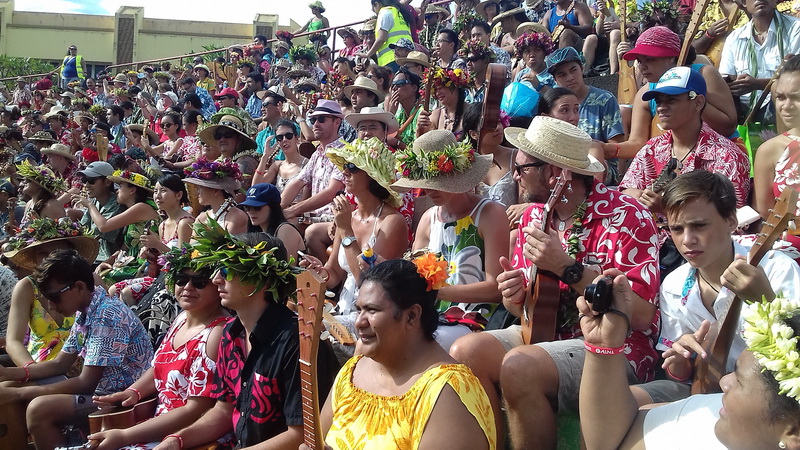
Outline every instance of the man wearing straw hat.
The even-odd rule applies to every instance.
[[[448,11],[443,8],[436,5],[428,5],[424,12],[424,19],[425,25],[419,34],[419,41],[426,49],[433,49],[436,45],[437,38],[441,29],[446,28],[446,20],[449,15]]]
[[[361,76],[355,79],[354,85],[346,86],[343,90],[344,95],[351,100],[353,111],[360,111],[364,108],[372,107],[376,107],[385,99],[385,94],[379,90],[377,84],[371,79],[367,77]],[[355,127],[348,122],[343,122],[339,132],[340,135],[345,142],[351,142],[357,138]]]
[[[468,336],[455,343],[451,353],[457,359],[468,364],[483,383],[495,406],[501,406],[495,385],[500,384],[507,409],[513,448],[555,448],[555,414],[560,411],[577,412],[578,392],[584,352],[574,304],[576,298],[604,269],[617,268],[627,275],[636,294],[634,312],[630,319],[632,333],[626,342],[625,353],[629,362],[628,375],[631,383],[651,380],[658,356],[653,347],[658,334],[657,299],[659,274],[656,230],[652,215],[633,198],[609,189],[592,177],[603,171],[603,164],[588,154],[592,139],[577,127],[554,118],[538,116],[527,130],[511,127],[505,129],[506,138],[521,151],[516,155],[515,177],[525,190],[532,205],[523,213],[511,260],[501,258],[502,272],[497,278],[505,307],[515,316],[521,316],[531,267],[536,265],[538,272],[548,272],[560,280],[560,295],[556,320],[558,327],[552,341],[524,346],[520,325]],[[547,232],[540,229],[545,213],[544,204],[559,181],[565,181],[565,186],[555,200]]]

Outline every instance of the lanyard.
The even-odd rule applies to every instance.
[[[776,31],[780,56],[780,60],[783,61],[785,53],[783,37],[784,27],[782,14],[776,11],[775,14]],[[758,64],[755,48],[755,38],[751,37],[748,41],[748,49],[751,69],[753,73],[753,78],[758,78],[759,73]],[[756,102],[756,90],[750,93],[750,110],[752,111]],[[753,22],[751,34],[755,35],[755,26]],[[767,33],[764,43],[769,36]]]

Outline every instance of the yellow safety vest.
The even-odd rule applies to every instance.
[[[376,53],[377,61],[379,66],[385,66],[395,61],[394,49],[389,48],[389,45],[395,43],[402,38],[412,39],[409,26],[406,22],[404,18],[400,13],[399,9],[395,7],[385,7],[382,9],[387,9],[392,13],[394,25],[392,29],[388,31],[387,39]]]
[[[82,56],[80,55],[76,55],[76,59],[75,60],[77,77],[81,79],[85,78],[83,73],[82,62]],[[62,63],[61,69],[62,69],[61,73],[63,74],[63,70],[70,56],[66,55]]]

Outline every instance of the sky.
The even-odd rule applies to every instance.
[[[279,25],[288,25],[290,18],[302,25],[312,16],[307,5],[311,0],[267,0],[263,1],[243,0],[226,0],[218,2],[206,0],[195,2],[183,0],[25,0],[15,0],[16,11],[29,11],[105,15],[114,15],[120,6],[144,6],[144,17],[170,19],[241,23],[251,23],[257,13],[270,14],[279,14]],[[364,20],[372,15],[369,0],[322,0],[326,16],[332,26]],[[224,9],[208,7],[204,5],[225,5]]]

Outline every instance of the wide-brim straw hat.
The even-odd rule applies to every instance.
[[[311,72],[307,69],[299,64],[295,64],[287,71],[287,75],[291,77],[297,76],[304,77],[311,77]]]
[[[447,173],[428,178],[412,179],[403,177],[393,184],[392,188],[400,192],[415,188],[427,189],[457,194],[472,191],[483,179],[491,167],[493,159],[491,155],[484,155],[476,154],[474,159],[468,168],[464,171]],[[412,150],[419,152],[437,151],[451,145],[458,145],[455,137],[451,132],[444,130],[432,130],[415,139]]]
[[[375,94],[378,98],[378,103],[383,102],[386,94],[379,90],[376,82],[369,78],[364,76],[360,76],[355,79],[353,86],[352,84],[344,88],[343,91],[344,95],[349,98],[351,96],[354,89],[363,89],[371,92]]]
[[[387,202],[396,208],[402,206],[402,197],[397,190],[392,189],[392,185],[396,180],[396,160],[391,150],[376,138],[371,138],[365,141],[356,140],[341,147],[327,149],[326,154],[329,159],[340,171],[344,171],[344,164],[349,163],[353,164],[368,175],[372,179],[385,189],[391,195]]]
[[[357,45],[361,44],[361,39],[358,35],[358,32],[354,28],[350,27],[345,27],[337,30],[337,34],[343,39],[348,35],[350,35],[354,38],[356,46]]]
[[[124,74],[123,73],[119,73],[113,78],[112,82],[116,82],[123,83],[127,84],[129,81],[128,77]]]
[[[212,145],[217,145],[217,141],[214,137],[214,135],[219,128],[223,128],[231,130],[242,136],[236,152],[251,149],[257,149],[257,144],[253,139],[244,132],[244,127],[242,122],[238,117],[231,115],[226,115],[221,117],[218,123],[209,126],[198,133],[198,136],[206,143]]]
[[[386,125],[386,131],[387,135],[396,132],[399,128],[399,123],[393,114],[380,107],[365,107],[361,109],[360,113],[351,113],[346,115],[345,120],[356,129],[359,123],[365,120],[373,120],[381,122]]]
[[[290,44],[285,41],[279,40],[274,43],[274,49],[281,48],[283,48],[288,51],[289,49],[290,51]]]
[[[532,33],[543,33],[549,36],[551,35],[547,27],[539,23],[533,22],[524,22],[519,25],[516,30],[516,35],[519,36],[527,32]]]
[[[78,158],[71,152],[68,146],[58,143],[52,145],[41,150],[41,153],[47,155],[56,155],[64,157],[72,161],[74,161]]]
[[[148,178],[138,173],[117,170],[111,175],[106,178],[116,184],[126,183],[138,187],[142,188],[151,192],[154,190]],[[130,176],[125,178],[125,172],[129,172]]]
[[[504,130],[505,137],[510,143],[525,153],[547,163],[575,173],[586,175],[594,175],[602,173],[605,169],[604,164],[588,153],[593,140],[586,132],[562,120],[545,116],[536,116],[528,128],[509,127]]]
[[[492,21],[492,25],[496,24],[506,18],[513,16],[517,14],[524,14],[524,8],[518,7],[519,8],[514,8],[501,13],[494,17]]]
[[[315,90],[319,90],[320,88],[319,84],[316,80],[316,79],[309,77],[304,77],[295,82],[293,87],[297,88],[303,86],[313,87]]]
[[[374,19],[369,19],[364,22],[360,31],[363,33],[369,32],[371,33],[375,33],[376,28],[377,24],[377,20],[373,18]]]
[[[426,9],[424,14],[436,14],[443,15],[446,17],[445,18],[450,15],[450,12],[443,8],[436,5],[428,5]]]
[[[81,112],[75,116],[74,121],[78,124],[80,124],[80,120],[82,119],[86,119],[93,123],[97,121],[94,116],[87,112]]]
[[[27,139],[31,141],[48,142],[52,143],[57,142],[50,132],[44,131],[38,131]]]
[[[493,4],[496,6],[498,13],[500,8],[500,3],[496,0],[486,0],[480,2],[475,8],[476,12],[485,20],[489,20],[485,11],[485,8]]]
[[[40,241],[35,241],[18,250],[3,252],[3,255],[8,258],[16,265],[27,270],[32,271],[37,267],[36,254],[37,248],[50,243],[65,242],[70,245],[85,259],[91,263],[95,261],[99,251],[99,242],[96,238],[89,236],[71,236]]]
[[[147,135],[151,144],[160,142],[160,138],[158,134],[147,126]],[[142,124],[133,124],[124,126],[128,129],[132,131],[136,131],[140,132],[144,134],[145,126]]]
[[[183,182],[214,189],[217,189],[233,193],[241,188],[241,184],[233,178],[227,177],[220,179],[205,179],[188,177],[183,179]]]
[[[326,11],[326,10],[322,4],[322,2],[318,0],[308,4],[308,7],[311,8],[318,8],[322,14],[323,13]]]
[[[424,53],[419,51],[410,51],[407,57],[399,58],[396,59],[397,64],[401,66],[407,63],[413,63],[421,65],[425,67],[431,67],[428,56]]]

